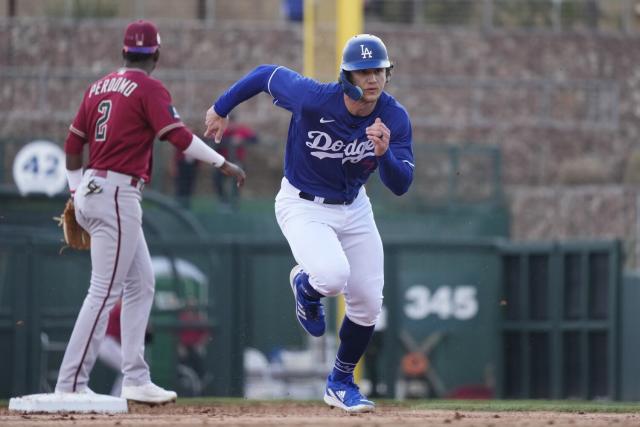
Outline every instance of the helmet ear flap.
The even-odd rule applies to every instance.
[[[340,75],[340,83],[344,92],[347,96],[355,101],[357,101],[361,99],[363,95],[363,92],[361,88],[353,84],[349,80],[349,76],[345,70],[341,70]]]
[[[389,67],[385,69],[386,79],[386,83],[389,83],[390,79],[391,81],[391,76],[393,68],[394,68],[394,64],[392,62]]]

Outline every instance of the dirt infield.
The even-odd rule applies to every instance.
[[[295,402],[277,403],[263,403],[247,402],[246,404],[172,405],[153,407],[130,405],[130,413],[121,415],[75,414],[24,414],[9,412],[6,407],[0,408],[0,426],[67,426],[88,425],[94,427],[105,426],[192,426],[213,425],[236,426],[300,426],[388,426],[471,427],[508,427],[568,426],[575,427],[610,426],[640,426],[640,413],[569,413],[539,412],[496,412],[429,410],[415,410],[400,404],[380,404],[375,414],[348,415],[339,410],[330,408],[321,403],[299,403]]]

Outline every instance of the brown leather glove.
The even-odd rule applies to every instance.
[[[89,233],[78,224],[76,218],[73,200],[71,197],[66,203],[64,210],[60,217],[55,217],[54,220],[58,221],[58,225],[63,228],[64,238],[66,245],[63,249],[67,247],[70,247],[77,250],[89,250],[91,241]]]

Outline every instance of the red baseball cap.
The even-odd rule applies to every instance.
[[[152,22],[144,20],[138,20],[129,24],[125,30],[123,51],[128,52],[150,54],[156,52],[160,44],[160,36],[156,27]]]

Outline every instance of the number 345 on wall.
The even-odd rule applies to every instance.
[[[404,313],[409,319],[418,320],[424,319],[431,315],[435,315],[442,319],[447,319],[468,320],[474,318],[477,314],[479,308],[476,293],[476,287],[467,285],[455,286],[444,285],[439,287],[432,291],[429,287],[421,284],[417,284],[408,288],[405,293]]]

